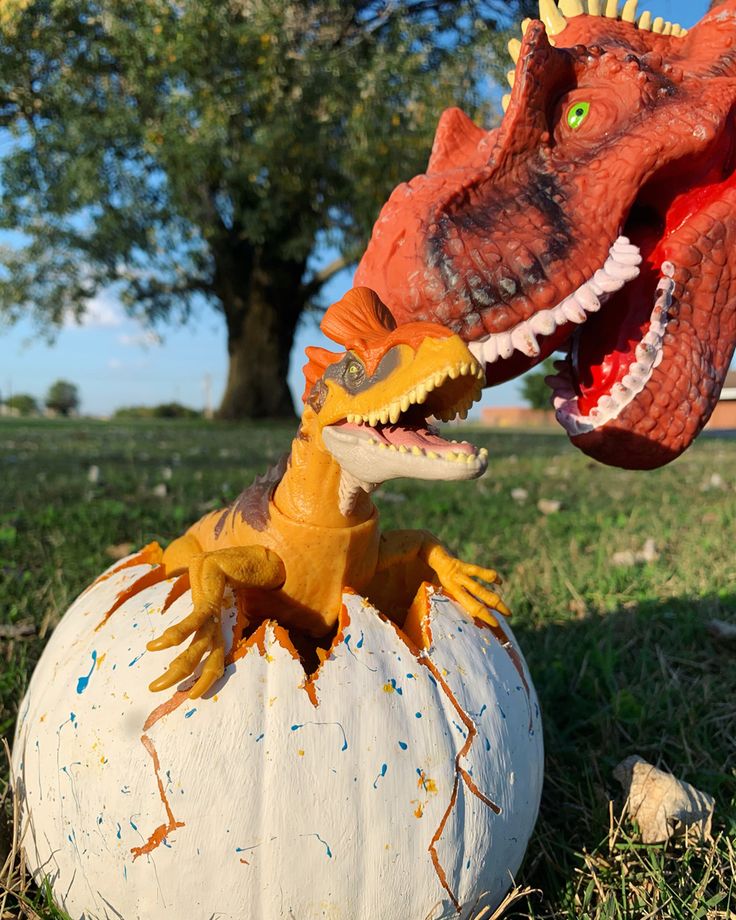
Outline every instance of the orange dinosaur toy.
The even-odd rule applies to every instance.
[[[444,441],[426,422],[430,415],[445,419],[466,413],[480,394],[484,373],[462,340],[443,326],[426,322],[398,325],[374,292],[358,287],[328,309],[321,325],[325,334],[348,350],[337,354],[318,348],[307,348],[305,408],[288,460],[244,491],[228,508],[208,514],[162,551],[154,547],[152,561],[160,564],[125,592],[126,597],[153,581],[178,576],[166,605],[191,586],[193,611],[147,645],[151,651],[174,647],[193,635],[192,642],[149,687],[155,691],[171,687],[192,674],[206,655],[200,676],[188,694],[201,697],[223,673],[225,655],[219,619],[226,582],[242,594],[249,622],[271,619],[310,637],[321,638],[335,628],[345,587],[366,595],[393,620],[405,613],[422,581],[435,581],[473,617],[498,626],[488,607],[509,614],[499,595],[476,581],[498,583],[497,572],[454,559],[431,534],[416,529],[379,533],[377,511],[369,495],[379,483],[402,476],[424,479],[455,480],[476,478],[486,470],[487,453],[468,444]]]

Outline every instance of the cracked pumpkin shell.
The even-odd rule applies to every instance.
[[[525,665],[506,625],[507,642],[469,620],[449,599],[428,589],[422,632],[429,647],[422,651],[357,595],[345,594],[341,628],[328,659],[309,683],[283,629],[267,623],[231,655],[225,675],[204,699],[190,700],[183,691],[153,696],[146,686],[161,670],[161,657],[145,650],[146,642],[192,608],[188,592],[161,614],[170,583],[158,583],[129,598],[102,624],[101,615],[125,588],[147,571],[147,565],[131,565],[95,582],[70,608],[45,649],[21,707],[13,757],[14,788],[21,804],[25,854],[35,878],[50,877],[56,902],[76,920],[207,920],[212,917],[268,919],[335,917],[387,920],[464,917],[500,902],[520,864],[536,818],[542,782],[542,732],[536,696]],[[235,604],[222,617],[228,648],[239,619]]]

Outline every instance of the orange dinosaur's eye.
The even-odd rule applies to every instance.
[[[572,130],[578,130],[588,117],[590,110],[590,103],[586,101],[579,101],[572,104],[568,109],[566,118],[567,124]]]

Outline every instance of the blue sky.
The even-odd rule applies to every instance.
[[[112,295],[103,293],[92,304],[83,325],[79,326],[71,322],[62,329],[53,345],[47,345],[29,323],[21,322],[10,329],[0,326],[0,394],[27,392],[41,399],[54,380],[64,377],[79,385],[83,412],[103,415],[122,405],[153,404],[175,400],[197,408],[204,407],[205,381],[209,378],[213,405],[217,405],[224,388],[226,373],[226,338],[223,319],[212,310],[206,310],[185,326],[165,326],[153,334],[128,317]],[[315,318],[304,318],[292,354],[289,382],[296,399],[300,396],[303,386],[301,368],[304,362],[304,348],[310,344],[332,346],[320,333]],[[709,0],[653,0],[650,4],[641,2],[641,9],[650,8],[653,14],[689,27],[701,17],[707,8]],[[518,380],[486,391],[481,405],[521,405]],[[328,302],[336,300],[350,287],[351,273],[344,272],[331,281],[326,293]],[[330,253],[317,254],[327,261]],[[7,237],[2,242],[13,243]]]

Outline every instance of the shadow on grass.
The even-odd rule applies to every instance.
[[[716,797],[715,833],[736,834],[736,648],[718,643],[708,632],[707,623],[715,617],[736,623],[736,595],[646,601],[605,615],[590,615],[578,620],[532,628],[517,627],[516,633],[526,656],[540,700],[545,728],[546,760],[545,787],[538,825],[518,882],[542,889],[543,895],[528,908],[511,912],[510,917],[583,916],[575,896],[590,867],[583,854],[594,853],[608,839],[611,815],[620,816],[623,804],[621,792],[611,773],[618,762],[635,753]],[[565,903],[571,912],[557,913]]]

